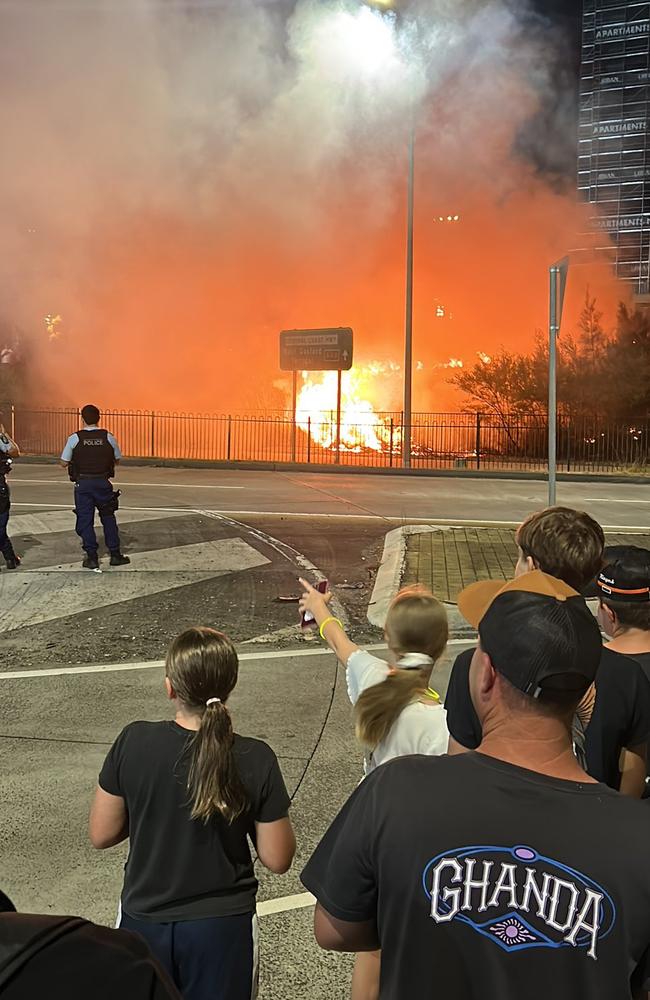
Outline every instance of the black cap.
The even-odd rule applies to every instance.
[[[598,596],[602,597],[607,603],[650,603],[650,551],[637,546],[613,546],[605,550],[605,564],[597,579]]]
[[[602,652],[602,642],[598,624],[581,596],[565,583],[536,569],[504,585],[497,581],[481,581],[465,589],[458,597],[459,609],[470,623],[478,627],[482,648],[489,656],[495,669],[520,691],[534,697],[553,691],[575,691],[577,695],[584,693],[595,678]]]

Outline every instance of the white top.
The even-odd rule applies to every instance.
[[[404,708],[387,735],[366,758],[364,769],[366,774],[381,764],[396,757],[415,754],[440,755],[447,752],[449,734],[446,722],[446,712],[441,703],[416,701]],[[390,666],[386,662],[364,650],[358,650],[350,655],[346,667],[346,677],[350,700],[354,705],[362,692],[368,688],[386,680],[389,675]],[[402,658],[397,665],[401,667],[424,665],[430,665],[433,661],[426,655],[412,653]]]

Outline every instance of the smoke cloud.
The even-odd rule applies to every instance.
[[[348,325],[356,330],[356,361],[392,363],[393,379],[375,380],[375,406],[387,410],[398,403],[403,324],[406,151],[411,108],[417,121],[415,324],[415,407],[425,410],[459,405],[442,374],[451,357],[472,363],[478,351],[526,347],[546,321],[546,268],[575,244],[587,221],[574,195],[543,173],[540,140],[531,159],[517,152],[518,136],[537,113],[562,57],[561,45],[543,25],[514,13],[505,2],[412,2],[398,25],[349,0],[222,0],[0,0],[0,135],[0,234],[6,265],[0,274],[0,321],[4,330],[18,330],[34,393],[41,402],[78,404],[91,397],[101,405],[222,412],[287,405],[288,384],[278,372],[278,334],[281,328]],[[620,293],[603,267],[575,269],[566,321],[574,319],[588,283],[604,309],[613,308]],[[62,320],[48,332],[45,316]]]

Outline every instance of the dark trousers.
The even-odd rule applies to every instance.
[[[7,533],[7,528],[9,517],[11,504],[9,487],[3,477],[0,477],[0,552],[6,560],[13,559],[15,555],[13,547]]]
[[[251,913],[241,915],[162,923],[137,920],[122,911],[119,924],[121,928],[138,933],[144,938],[154,955],[172,978],[184,1000],[251,1000],[257,996],[257,916]]]
[[[91,479],[81,479],[75,486],[74,494],[76,519],[76,533],[81,537],[83,549],[89,554],[97,554],[98,546],[94,525],[95,508],[97,509],[102,524],[106,546],[111,553],[120,551],[120,542],[115,513],[107,508],[112,499],[113,487],[110,481],[104,478],[93,478]]]

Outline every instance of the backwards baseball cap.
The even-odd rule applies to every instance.
[[[494,668],[519,690],[535,698],[545,693],[573,691],[581,695],[594,680],[602,652],[602,641],[598,625],[582,597],[564,582],[536,569],[505,584],[498,581],[481,581],[466,588],[458,597],[458,608],[469,623],[478,628],[482,648],[489,656]]]
[[[650,551],[637,546],[612,546],[605,550],[605,564],[596,581],[599,596],[608,603],[650,603]]]

